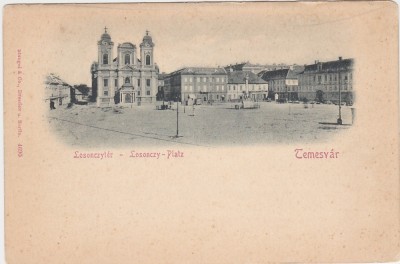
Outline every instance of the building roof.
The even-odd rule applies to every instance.
[[[47,85],[55,85],[70,86],[69,84],[64,81],[57,75],[53,73],[50,73],[50,74],[46,76],[45,83]]]
[[[245,84],[246,82],[246,77],[248,77],[248,83],[253,84],[266,84],[267,82],[255,74],[251,72],[243,71],[235,71],[233,72],[228,72],[228,83],[231,84]]]
[[[171,73],[170,75],[178,74],[187,75],[226,75],[226,72],[224,68],[206,67],[188,67],[181,69]]]
[[[310,65],[306,65],[303,72],[304,73],[326,72],[336,72],[339,70],[349,70],[353,69],[354,59],[349,58],[351,59],[341,59],[333,61],[325,62],[320,62],[316,61],[316,63]]]
[[[261,78],[266,81],[276,79],[286,79],[288,75],[289,69],[279,69],[281,70],[267,71],[266,71],[261,74]]]

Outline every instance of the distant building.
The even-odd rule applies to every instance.
[[[105,27],[105,31],[98,42],[98,60],[92,64],[91,68],[92,80],[92,96],[96,98],[97,106],[111,106],[115,104],[126,104],[130,105],[135,104],[155,102],[158,89],[158,68],[154,61],[154,44],[148,30],[140,45],[140,58],[137,54],[137,49],[134,44],[127,42],[118,45],[117,50],[117,56],[113,57],[113,50],[114,44]]]
[[[290,69],[281,69],[279,70],[269,71],[265,71],[259,74],[262,79],[268,82],[269,97],[274,100],[278,98],[282,99],[291,100],[298,100],[299,83],[298,79],[300,74],[294,70]]]
[[[164,87],[164,81],[166,74],[164,73],[158,75],[158,90],[156,98],[158,101],[163,100],[165,100]]]
[[[245,63],[239,63],[231,65],[224,67],[227,72],[234,71],[242,71],[251,72],[257,74],[258,74],[263,71],[269,71],[281,69],[287,69],[291,66],[284,64],[274,64],[268,65],[256,64],[252,64],[248,62],[243,62]]]
[[[60,78],[60,77],[53,73],[52,73],[47,76],[46,75],[45,84],[45,101],[51,101],[58,102],[58,105],[62,105],[71,101],[71,91],[72,87]]]
[[[166,100],[175,100],[177,99],[182,102],[191,101],[198,99],[205,101],[225,101],[226,96],[227,78],[227,74],[224,68],[194,67],[187,67],[171,73],[164,77],[164,92]]]
[[[341,88],[341,97],[343,102],[351,102],[354,100],[353,81],[353,73],[354,59],[343,59],[340,56],[339,59],[334,61],[324,62],[315,61],[315,63],[310,65],[306,65],[304,71],[299,76],[299,97],[308,99],[309,100],[313,100],[324,101],[329,100],[333,102],[339,102],[339,85]]]
[[[241,71],[235,71],[231,70],[228,74],[228,79],[227,100],[229,101],[243,99],[247,96],[255,100],[263,100],[267,98],[268,92],[268,83],[259,77],[255,74],[251,72]]]

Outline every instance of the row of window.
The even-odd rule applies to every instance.
[[[335,73],[336,74],[329,74],[313,76],[307,76],[301,77],[302,82],[307,84],[311,84],[311,82],[325,83],[326,83],[329,81],[338,81],[339,79],[339,74]],[[344,81],[352,80],[352,73],[348,74],[342,74],[340,79]]]
[[[103,87],[108,87],[109,85],[109,80],[107,79],[103,79]],[[126,77],[124,81],[125,84],[129,84],[131,83],[131,79],[130,77]],[[151,86],[151,79],[146,79],[146,86],[149,87]],[[117,87],[118,87],[118,79],[114,79],[114,86]],[[139,79],[137,79],[137,84],[139,88],[141,85],[141,80]]]
[[[251,84],[253,85],[249,85],[249,89],[252,90],[258,90],[267,89],[267,86],[259,85]],[[229,91],[233,90],[234,92],[236,89],[236,85],[229,85],[228,88]],[[245,85],[241,86],[243,85],[238,85],[238,91],[243,91],[245,89]]]
[[[184,77],[184,82],[187,83],[187,82],[192,83],[194,79],[199,83],[202,82],[215,82],[220,83],[218,82],[224,83],[226,81],[225,78],[221,77],[188,77]]]
[[[191,85],[187,86],[189,85],[184,85],[184,91],[193,91],[193,86]],[[207,90],[207,86],[205,85],[202,86],[204,87],[197,86],[197,89],[195,90],[200,90],[206,92]],[[224,85],[218,86],[220,85],[216,85],[215,87],[217,92],[218,91],[219,91],[221,87],[221,91],[224,91]]]
[[[124,59],[125,66],[127,64],[132,64],[131,61],[131,55],[129,54],[125,54]],[[103,54],[103,64],[108,65],[109,63],[109,57],[108,53],[104,53],[106,54]],[[151,65],[151,59],[150,55],[146,55],[145,60],[145,65]]]
[[[109,95],[109,91],[108,90],[104,90],[103,93],[104,96],[108,96]],[[150,91],[146,91],[146,95],[149,96],[150,96]],[[140,96],[141,95],[141,91],[137,91],[137,95]]]
[[[333,91],[337,91],[339,90],[338,86],[334,86],[318,87],[313,87],[309,86],[307,87],[303,86],[299,86],[301,87],[276,87],[276,89],[271,89],[274,91],[282,92],[293,91],[314,91],[318,90]],[[342,88],[343,91],[351,90],[351,86],[343,85]]]

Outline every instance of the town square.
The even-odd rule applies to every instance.
[[[206,65],[186,66],[170,72],[163,72],[157,62],[156,44],[150,31],[146,30],[138,47],[133,42],[114,43],[109,28],[105,26],[97,41],[97,56],[93,54],[94,60],[90,68],[90,84],[71,84],[66,82],[58,74],[50,73],[46,76],[44,102],[49,105],[48,121],[50,126],[67,144],[93,147],[103,145],[115,146],[131,144],[138,145],[162,145],[169,144],[206,146],[254,144],[290,144],[298,142],[317,142],[328,141],[339,132],[350,128],[355,119],[355,96],[353,84],[354,59],[340,56],[327,61],[315,60],[310,64],[284,63],[265,64],[246,62],[237,62],[222,66],[211,67]]]

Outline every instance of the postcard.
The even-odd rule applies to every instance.
[[[229,2],[82,4],[19,4],[4,6],[4,36],[5,220],[6,262],[11,263],[253,263],[290,262],[310,263],[383,262],[399,260],[399,72],[398,49],[398,6],[390,1],[342,1],[338,2]]]

